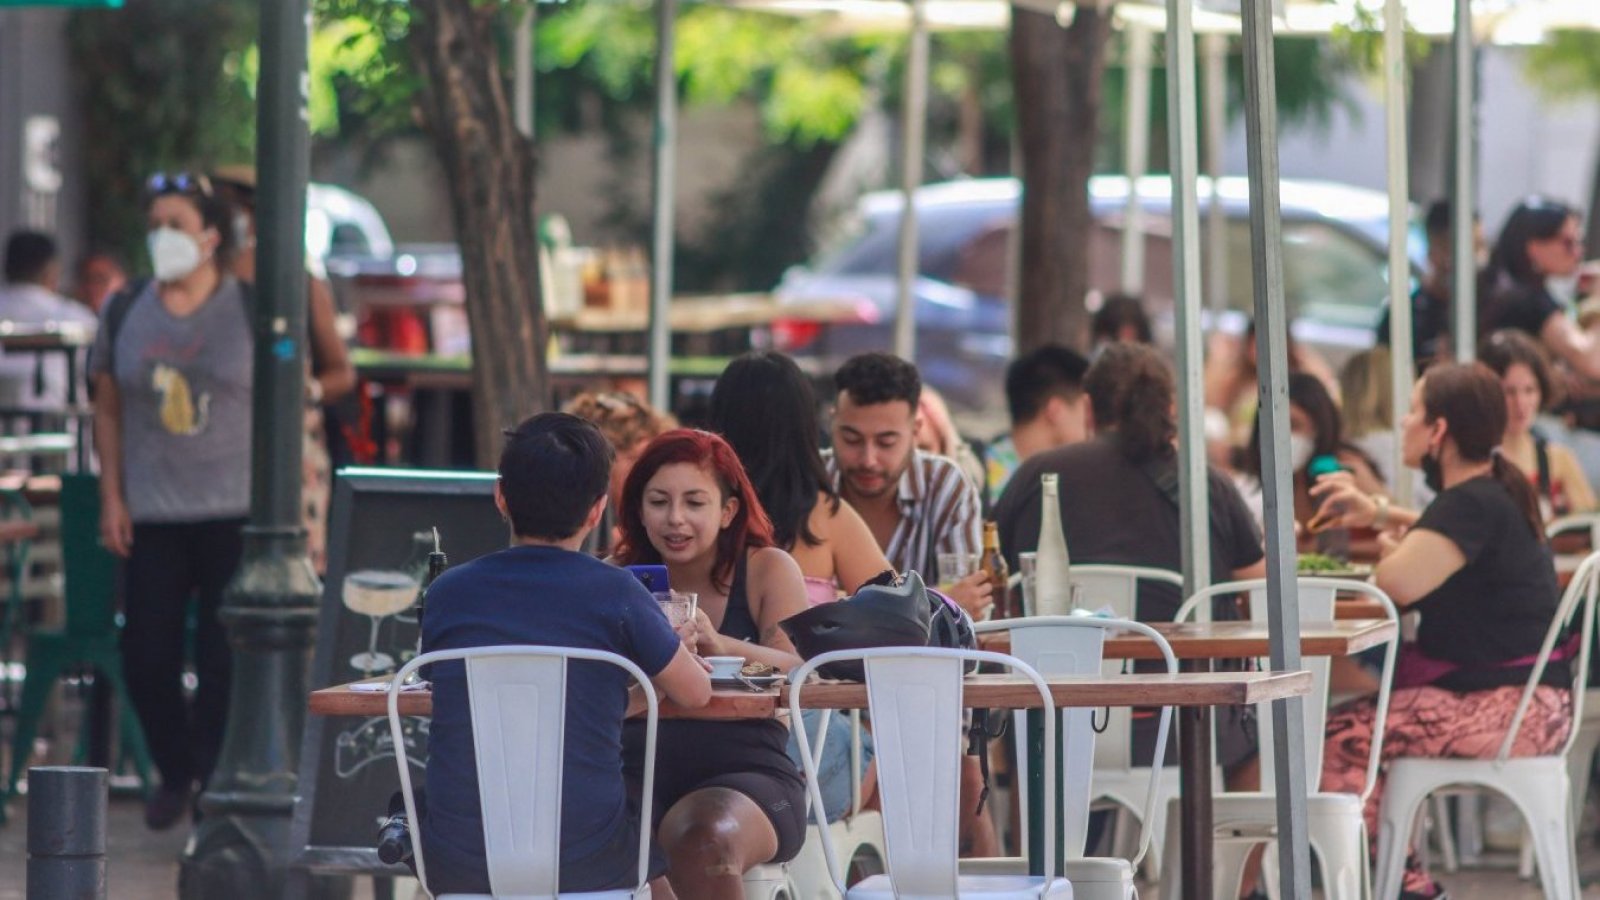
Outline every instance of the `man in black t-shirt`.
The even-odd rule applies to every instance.
[[[1114,435],[1104,434],[1090,441],[1040,453],[1023,464],[995,508],[1001,546],[1015,569],[1019,552],[1037,550],[1042,514],[1040,476],[1051,471],[1059,476],[1062,522],[1072,562],[1130,565],[1181,571],[1181,525],[1177,503],[1143,468],[1128,461],[1117,446]],[[1213,580],[1259,578],[1265,575],[1261,537],[1241,496],[1228,477],[1214,470],[1209,472],[1211,565]],[[1139,590],[1137,618],[1143,621],[1170,621],[1182,600],[1176,587],[1146,583]]]

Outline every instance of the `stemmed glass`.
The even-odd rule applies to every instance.
[[[349,665],[367,675],[392,669],[395,663],[393,656],[377,650],[376,644],[382,619],[409,609],[415,601],[421,583],[410,573],[392,570],[369,570],[355,571],[346,576],[343,585],[342,600],[346,608],[371,619],[371,626],[368,649],[351,657]]]

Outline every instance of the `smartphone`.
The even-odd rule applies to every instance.
[[[645,587],[650,592],[665,592],[669,590],[669,580],[667,566],[658,564],[649,565],[631,565],[626,567]]]

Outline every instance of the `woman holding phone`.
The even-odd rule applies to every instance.
[[[624,565],[665,564],[673,590],[697,593],[696,644],[702,656],[735,656],[787,670],[801,662],[778,622],[808,608],[801,571],[790,556],[773,545],[772,527],[736,454],[724,439],[707,432],[681,429],[661,434],[646,447],[624,483],[620,514],[621,536],[615,560]],[[660,724],[655,781],[656,835],[669,860],[668,878],[679,897],[742,898],[742,874],[758,864],[792,860],[803,844],[807,823],[803,782],[785,750],[788,739],[787,725],[775,720],[665,721]],[[637,776],[643,749],[643,727],[625,730],[625,765]]]

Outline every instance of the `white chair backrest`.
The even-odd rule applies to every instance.
[[[1514,715],[1497,756],[1498,762],[1505,762],[1509,758],[1523,719],[1558,641],[1576,623],[1579,627],[1577,636],[1579,641],[1577,657],[1573,662],[1572,705],[1572,726],[1560,754],[1566,757],[1578,735],[1577,723],[1581,723],[1594,637],[1596,601],[1600,591],[1600,550],[1589,555],[1582,561],[1562,596]]]
[[[1083,605],[1094,612],[1108,606],[1113,618],[1137,621],[1137,594],[1142,581],[1171,585],[1181,592],[1183,588],[1183,579],[1180,573],[1158,568],[1107,564],[1080,564],[1070,567],[1071,582],[1080,588]]]
[[[885,831],[886,869],[897,897],[956,897],[958,867],[959,755],[964,663],[972,660],[1005,666],[1032,682],[1045,708],[1055,708],[1047,685],[1034,669],[1011,656],[983,651],[937,648],[879,648],[841,651],[818,655],[791,672],[789,694],[791,721],[799,721],[804,682],[818,666],[841,660],[863,660],[874,736]],[[819,826],[829,873],[841,893],[845,891],[844,877],[826,824],[815,759],[804,728],[796,732],[810,796],[811,813]],[[1045,716],[1045,872],[1055,872],[1055,716]]]
[[[1372,790],[1380,757],[1394,664],[1399,642],[1398,613],[1392,601],[1384,591],[1365,581],[1307,576],[1297,578],[1300,618],[1306,622],[1333,622],[1336,618],[1335,600],[1340,593],[1362,594],[1377,600],[1383,605],[1387,618],[1396,623],[1395,635],[1387,644],[1378,700],[1375,732],[1370,745],[1368,775],[1362,797]],[[1331,657],[1302,657],[1301,666],[1313,674],[1313,688],[1302,704],[1307,772],[1321,773],[1322,767],[1329,696]],[[1199,591],[1185,602],[1176,615],[1178,621],[1189,621],[1199,612],[1210,611],[1215,597],[1244,593],[1249,595],[1248,620],[1265,624],[1268,618],[1267,586],[1265,578],[1216,584]],[[1256,718],[1262,786],[1273,784],[1275,759],[1269,704],[1258,704]]]
[[[1078,564],[1071,567],[1071,581],[1081,589],[1081,602],[1089,609],[1098,611],[1109,606],[1113,618],[1136,622],[1138,588],[1145,582],[1169,585],[1181,593],[1183,585],[1181,574],[1164,569],[1122,565]],[[1093,768],[1105,771],[1125,771],[1133,768],[1131,745],[1132,709],[1120,706],[1105,713],[1105,721],[1098,740],[1093,743]],[[1116,674],[1123,669],[1121,661],[1103,662],[1101,670],[1104,674]],[[1068,716],[1079,714],[1086,719],[1089,711],[1068,711]]]
[[[1600,550],[1600,513],[1584,513],[1563,517],[1553,520],[1546,525],[1546,537],[1552,539],[1565,534],[1578,533],[1589,537],[1591,551]]]
[[[1011,636],[1011,654],[1047,677],[1059,675],[1093,676],[1101,674],[1104,640],[1107,632],[1134,631],[1149,637],[1161,650],[1169,675],[1178,673],[1178,665],[1166,639],[1147,625],[1129,620],[1079,616],[1045,616],[980,622],[975,629],[978,634],[1009,631]],[[1061,709],[1063,786],[1061,792],[1062,845],[1068,859],[1081,857],[1085,853],[1098,743],[1093,723],[1095,709]],[[1150,786],[1142,813],[1139,851],[1133,862],[1136,867],[1148,849],[1171,718],[1171,708],[1161,709],[1156,748],[1150,775]],[[1025,714],[1018,712],[1013,720],[1020,764],[1025,756],[1021,735],[1025,734]],[[1015,793],[1019,803],[1027,795],[1027,786],[1019,781]],[[1028,836],[1027,816],[1021,818],[1024,846]],[[1126,730],[1119,740],[1127,744]]]
[[[609,652],[561,647],[533,646],[494,646],[427,653],[412,659],[393,676],[388,695],[388,713],[408,821],[419,823],[402,735],[398,702],[405,677],[423,665],[459,660],[464,662],[490,885],[494,895],[556,899],[559,882],[561,796],[568,661],[576,659],[612,664],[624,670],[640,685],[648,706],[641,821],[650,822],[658,712],[656,694],[647,676],[630,660]],[[637,884],[644,884],[648,876],[649,827],[641,828]],[[424,849],[415,831],[413,845],[419,880],[426,884]]]

